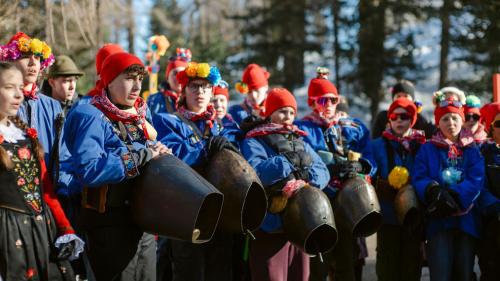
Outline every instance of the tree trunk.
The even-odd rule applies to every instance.
[[[338,37],[339,31],[339,26],[340,4],[339,0],[332,0],[331,11],[332,11],[333,19],[333,24],[334,40],[333,44],[334,54],[334,64],[335,80],[335,84],[339,93],[340,91],[341,93],[340,75],[340,46]]]
[[[135,34],[134,11],[133,4],[133,0],[127,0],[127,9],[128,17],[127,21],[128,49],[129,53],[134,54],[135,52],[135,46],[134,42]]]
[[[381,88],[381,83],[383,79],[385,48],[384,50],[385,32],[385,20],[386,0],[367,0],[365,1],[360,1],[358,7],[359,11],[360,25],[358,36],[359,48],[359,65],[358,69],[360,82],[362,89],[365,94],[371,101],[370,110],[372,118],[378,113],[378,106],[383,96],[383,92]]]
[[[280,0],[281,5],[286,5],[286,9],[289,13],[287,20],[283,20],[281,23],[281,34],[285,44],[289,46],[284,53],[284,79],[283,86],[291,91],[299,85],[304,84],[304,41],[306,36],[305,31],[305,16],[306,4],[305,0],[285,0],[287,1]]]
[[[445,86],[447,82],[448,78],[448,60],[450,37],[450,14],[452,7],[452,0],[444,0],[440,13],[442,25],[441,34],[441,40],[440,63],[440,68],[439,89]]]

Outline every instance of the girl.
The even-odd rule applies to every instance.
[[[306,134],[293,125],[297,109],[295,98],[287,89],[277,88],[271,90],[265,102],[265,123],[259,125],[247,133],[242,145],[242,153],[255,170],[270,195],[276,193],[291,197],[295,191],[304,186],[306,182],[315,187],[323,189],[329,181],[328,170],[317,154],[300,138]],[[299,280],[304,281],[309,279],[309,257],[286,239],[281,231],[282,223],[277,206],[272,203],[260,230],[256,235],[257,239],[252,242],[250,253],[250,265],[252,280]]]
[[[218,68],[204,63],[189,62],[185,70],[178,73],[177,79],[183,89],[178,104],[178,111],[173,114],[159,113],[154,118],[154,125],[158,132],[158,138],[164,144],[170,147],[175,155],[192,167],[202,171],[209,163],[211,157],[221,150],[227,148],[236,151],[236,149],[225,136],[231,137],[223,129],[222,125],[216,118],[216,111],[211,103],[214,87],[219,85],[221,78]],[[170,241],[172,260],[173,281],[187,280],[213,280],[228,281],[232,279],[231,235],[216,234],[210,242],[202,244],[194,244],[189,242],[174,240]]]
[[[246,95],[246,96],[242,104],[234,105],[228,110],[230,114],[240,126],[244,118],[251,117],[254,119],[259,119],[267,93],[269,88],[268,84],[268,80],[270,76],[270,73],[266,71],[260,66],[256,64],[249,64],[245,69],[243,73],[241,82],[237,83],[236,88],[239,92]]]
[[[462,104],[453,98],[438,103],[434,113],[435,121],[439,130],[428,143],[422,145],[415,159],[411,175],[412,184],[415,188],[418,196],[426,209],[428,219],[426,227],[427,253],[431,280],[471,280],[473,272],[474,260],[474,251],[479,235],[479,217],[478,210],[475,204],[482,188],[483,179],[485,175],[483,158],[469,131],[463,130],[464,114]]]
[[[394,201],[397,191],[403,185],[392,186],[388,180],[390,174],[394,173],[398,170],[393,170],[396,166],[411,170],[415,156],[421,144],[425,142],[424,132],[412,129],[417,119],[417,109],[413,101],[406,98],[398,98],[390,105],[387,115],[389,122],[389,128],[384,131],[382,136],[371,142],[374,159],[377,165],[377,172],[374,179],[379,200],[382,210],[384,223],[377,233],[377,249],[376,270],[379,280],[420,280],[422,259],[420,251],[420,233],[412,233],[410,229],[402,228],[397,220],[394,205]]]
[[[481,115],[480,109],[481,103],[478,97],[472,95],[466,96],[466,103],[464,106],[464,113],[465,119],[464,128],[468,129],[473,135],[473,137],[476,143],[480,143],[486,140],[487,134],[485,130],[484,125],[480,123]]]
[[[16,114],[23,101],[23,75],[14,65],[1,62],[0,67],[0,181],[2,185],[0,192],[0,276],[5,280],[74,280],[73,272],[67,258],[75,259],[83,249],[83,242],[76,236],[57,200],[47,173],[43,156],[43,151],[38,141],[36,130],[28,127]]]

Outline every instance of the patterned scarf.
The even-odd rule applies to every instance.
[[[325,128],[329,128],[337,123],[338,120],[330,120],[323,116],[315,110],[308,114],[309,115],[304,116],[303,120],[310,121],[319,126]]]
[[[37,100],[38,98],[38,94],[37,96],[38,91],[38,87],[37,87],[36,83],[31,84],[33,85],[31,90],[24,90],[23,88],[23,92],[25,99],[30,100]]]
[[[473,143],[474,143],[474,139],[470,131],[466,130],[461,130],[459,137],[457,142],[453,142],[445,137],[440,131],[433,135],[430,141],[437,146],[441,148],[448,148],[448,158],[454,160],[462,156],[463,151],[461,150],[465,147]]]
[[[288,134],[292,133],[301,136],[307,136],[306,132],[301,130],[295,125],[285,125],[273,123],[266,123],[268,124],[263,124],[258,126],[247,133],[245,137],[249,138],[268,135],[273,134]]]
[[[479,123],[476,131],[472,133],[474,138],[475,142],[479,143],[484,142],[487,138],[487,134],[485,130],[485,126],[483,124]]]
[[[212,104],[208,104],[206,111],[203,112],[198,114],[191,111],[187,110],[185,106],[181,106],[178,108],[178,112],[185,118],[194,122],[198,121],[199,120],[205,120],[206,125],[210,128],[213,128],[213,121],[215,120],[216,116],[216,111]]]
[[[415,141],[420,144],[424,144],[426,140],[424,132],[419,130],[411,129],[410,128],[410,132],[407,136],[401,137],[399,137],[393,134],[393,131],[389,128],[382,133],[382,137],[386,139],[391,141],[395,141],[402,145],[402,146],[406,151],[411,152],[411,143]]]
[[[145,117],[147,109],[146,103],[140,97],[135,101],[134,107],[137,111],[137,115],[120,109],[113,104],[108,97],[105,89],[102,89],[101,94],[93,97],[91,103],[106,115],[110,119],[113,121],[118,121],[129,124],[131,123],[140,126],[143,130],[145,137],[149,140],[149,135],[147,131]]]

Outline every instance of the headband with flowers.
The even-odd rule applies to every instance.
[[[177,79],[180,84],[184,87],[192,80],[198,78],[209,80],[207,81],[214,86],[218,86],[221,80],[221,75],[218,68],[215,66],[211,66],[207,63],[203,63],[189,62],[185,70],[182,71],[177,74]]]
[[[31,53],[38,57],[40,57],[41,69],[42,70],[48,67],[54,63],[55,59],[51,49],[45,42],[40,40],[36,38],[31,38],[23,32],[19,32],[14,35],[6,45],[0,46],[0,61],[13,61],[17,60],[21,58],[23,53]]]

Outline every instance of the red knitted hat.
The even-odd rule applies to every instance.
[[[102,86],[105,87],[110,83],[119,75],[125,70],[129,67],[133,65],[137,65],[144,66],[142,62],[139,58],[134,55],[124,52],[122,53],[116,53],[109,56],[103,61],[100,77],[101,75]]]
[[[315,78],[310,81],[310,83],[308,89],[308,102],[309,106],[313,106],[313,100],[326,94],[333,94],[338,97],[338,94],[337,89],[334,84],[329,81],[329,80],[321,78]]]
[[[466,105],[464,105],[464,114],[468,114],[472,113],[476,114],[481,115],[480,109],[477,107],[470,107]]]
[[[224,95],[229,102],[229,92],[227,87],[223,87],[225,88],[219,86],[215,86],[214,88],[214,92],[213,94],[214,96],[219,95]]]
[[[500,113],[500,102],[496,102],[494,103],[490,103],[483,106],[480,111],[481,111],[481,115],[483,120],[484,120],[485,130],[488,132],[490,128],[491,124],[494,120],[496,116],[496,115]]]
[[[249,64],[245,69],[243,73],[242,80],[242,82],[248,85],[248,89],[251,90],[259,89],[260,88],[268,85],[268,80],[270,76],[270,73],[264,70],[263,68],[256,64]]]
[[[435,120],[435,124],[437,127],[442,116],[448,113],[456,113],[460,115],[463,121],[464,120],[465,120],[463,107],[459,101],[448,100],[448,101],[444,101],[440,103],[445,103],[447,102],[447,105],[438,104],[434,112]]]
[[[387,115],[388,119],[391,114],[392,114],[394,110],[401,107],[402,108],[406,110],[407,112],[411,117],[411,126],[412,128],[415,124],[417,119],[417,109],[415,103],[406,98],[397,98],[390,106],[388,110]]]
[[[281,88],[272,88],[269,92],[267,97],[264,103],[265,112],[264,113],[264,117],[268,117],[275,111],[282,108],[287,107],[292,107],[296,113],[297,109],[297,104],[295,98],[287,89]]]
[[[180,59],[176,59],[171,61],[170,61],[167,67],[165,74],[165,77],[168,81],[168,78],[170,71],[178,67],[186,67],[188,63],[187,61]]]
[[[105,44],[104,46],[99,49],[96,55],[96,73],[99,75],[101,71],[103,64],[103,63],[107,57],[115,53],[120,53],[125,52],[119,45],[115,44]]]

